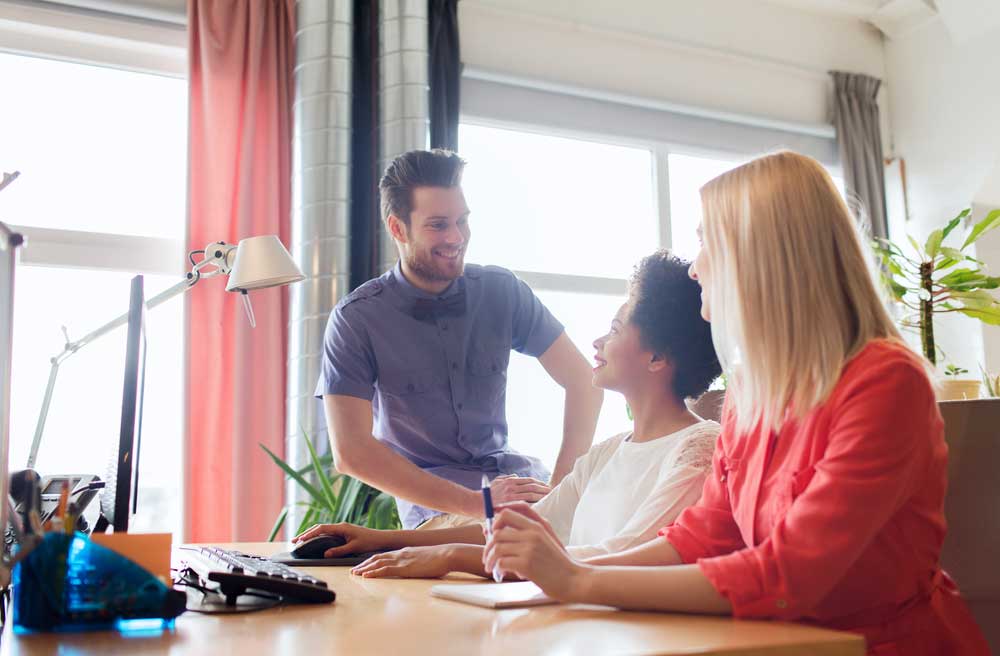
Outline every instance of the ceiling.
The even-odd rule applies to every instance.
[[[800,10],[829,15],[866,20],[885,5],[892,4],[893,0],[767,0],[773,4],[777,4]]]

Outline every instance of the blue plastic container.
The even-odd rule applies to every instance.
[[[165,585],[145,569],[122,555],[93,542],[83,533],[70,534],[51,532],[46,534],[40,544],[15,566],[13,573],[12,621],[15,632],[112,629],[127,630],[130,625],[141,625],[145,631],[151,627],[149,622],[132,622],[132,620],[160,620],[162,627],[171,627],[175,617],[185,611],[186,595]]]

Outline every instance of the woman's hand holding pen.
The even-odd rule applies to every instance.
[[[492,537],[488,538],[483,554],[484,570],[491,571],[496,564],[504,574],[512,573],[523,579],[533,581],[548,595],[561,601],[573,601],[582,580],[589,568],[572,560],[548,522],[523,501],[499,508],[494,520]]]
[[[490,486],[492,499],[495,506],[521,501],[534,504],[545,496],[552,490],[548,484],[530,477],[521,477],[514,475],[504,475],[495,477]]]

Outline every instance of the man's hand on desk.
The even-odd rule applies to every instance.
[[[297,543],[325,535],[338,535],[345,539],[345,544],[327,550],[324,554],[324,558],[335,558],[357,553],[363,553],[383,549],[396,547],[390,541],[390,532],[377,530],[346,523],[337,524],[320,524],[314,525],[294,538],[293,542]]]
[[[497,476],[491,483],[490,488],[491,497],[494,507],[504,504],[520,501],[535,503],[551,492],[551,487],[546,483],[530,477],[519,477],[515,475]]]

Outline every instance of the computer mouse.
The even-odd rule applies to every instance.
[[[345,538],[339,535],[322,535],[302,542],[290,552],[294,558],[305,559],[316,559],[323,558],[326,551],[331,548],[344,545],[346,542]]]

